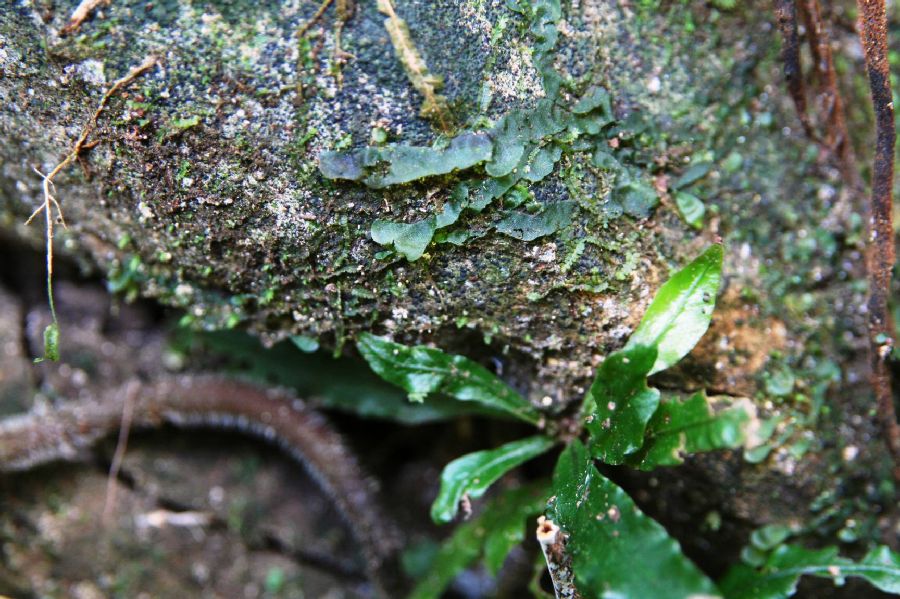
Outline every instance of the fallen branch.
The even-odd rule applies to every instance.
[[[149,384],[132,382],[103,396],[94,402],[72,402],[48,413],[14,416],[0,422],[0,470],[25,470],[52,461],[81,459],[85,450],[120,427],[127,402],[133,402],[129,418],[134,427],[154,428],[166,423],[182,427],[206,427],[244,432],[276,442],[303,465],[333,502],[347,523],[365,558],[367,571],[380,596],[396,597],[403,582],[398,560],[399,534],[381,510],[371,480],[366,476],[350,451],[324,417],[297,398],[285,392],[268,391],[252,385],[211,376],[185,376]]]

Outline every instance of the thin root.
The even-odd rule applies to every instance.
[[[111,97],[120,90],[157,64],[159,58],[151,55],[121,78],[115,81],[111,87],[105,92],[94,112],[70,151],[48,174],[44,174],[35,167],[34,171],[42,178],[43,200],[25,222],[27,226],[43,211],[45,215],[48,301],[54,325],[58,322],[53,299],[52,284],[53,242],[54,235],[53,226],[54,221],[53,214],[54,208],[62,227],[67,228],[61,205],[54,195],[55,189],[53,179],[78,157],[86,145],[88,138],[95,128],[99,117]]]
[[[77,30],[80,26],[90,15],[96,8],[102,4],[109,4],[111,0],[82,0],[73,12],[68,23],[60,30],[60,35],[66,35],[72,33]]]

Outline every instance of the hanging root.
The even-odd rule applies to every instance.
[[[204,427],[240,431],[276,442],[305,467],[333,502],[347,523],[365,558],[368,574],[381,597],[398,597],[403,580],[398,561],[399,533],[380,508],[373,482],[367,477],[348,448],[322,415],[288,393],[265,390],[252,385],[212,376],[183,376],[148,384],[133,381],[93,402],[71,402],[49,413],[14,416],[0,422],[0,470],[25,470],[51,461],[80,459],[93,444],[125,425],[151,429],[167,423],[183,427]]]
[[[894,117],[887,52],[887,22],[884,0],[857,0],[859,15],[859,31],[864,52],[876,122],[876,141],[871,194],[868,206],[868,240],[866,253],[869,283],[868,315],[869,319],[870,363],[872,372],[872,383],[887,445],[894,459],[894,477],[900,482],[900,425],[897,420],[893,399],[888,361],[892,350],[892,331],[888,305],[892,268],[895,260],[892,215],[892,197],[895,132]]]
[[[871,378],[884,437],[894,461],[894,477],[900,482],[900,431],[893,400],[888,362],[892,349],[892,327],[888,305],[892,267],[894,263],[894,245],[892,215],[892,194],[895,128],[887,53],[887,24],[884,0],[857,0],[859,15],[858,29],[864,51],[876,121],[876,146],[870,199],[866,207],[868,230],[866,261],[869,282],[868,325]],[[862,196],[864,188],[850,142],[843,101],[839,89],[832,51],[819,0],[775,0],[776,19],[783,38],[782,54],[788,88],[807,134],[826,152],[837,159],[844,182],[854,195]],[[801,72],[799,38],[797,23],[798,12],[805,25],[816,81],[820,125],[825,135],[817,135],[807,108],[807,99]]]
[[[839,88],[828,31],[818,0],[775,0],[776,21],[782,37],[782,58],[787,87],[806,135],[820,146],[826,156],[835,156],[841,169],[842,176],[854,186],[859,185],[859,178],[850,144],[843,101]],[[815,79],[814,114],[810,110],[801,62],[801,47],[798,24],[798,18],[802,18],[811,55]]]
[[[48,302],[51,314],[52,322],[45,330],[44,335],[45,355],[37,361],[48,360],[58,361],[58,345],[59,327],[54,303],[52,282],[53,270],[54,207],[61,224],[65,227],[65,222],[60,204],[54,195],[55,191],[53,179],[70,164],[77,159],[86,146],[86,142],[96,126],[97,120],[111,97],[134,80],[157,64],[158,60],[156,56],[148,56],[143,62],[113,84],[104,94],[94,112],[70,151],[49,173],[43,174],[37,168],[33,169],[42,179],[43,201],[26,220],[25,225],[29,224],[43,211],[45,216],[45,225]]]
[[[807,110],[806,99],[806,93],[800,59],[800,46],[797,22],[797,12],[794,0],[775,0],[775,7],[776,22],[783,40],[782,51],[781,53],[785,77],[788,85],[788,89],[805,132],[811,138],[815,138]]]
[[[837,157],[843,177],[854,185],[860,185],[860,177],[856,167],[847,127],[843,100],[838,85],[837,73],[835,69],[829,34],[823,17],[819,0],[800,0],[801,11],[806,28],[817,84],[817,97],[819,101],[819,109],[823,115],[824,134],[820,142],[829,153]]]

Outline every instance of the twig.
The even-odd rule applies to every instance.
[[[554,588],[556,599],[581,599],[581,595],[575,586],[574,575],[571,564],[571,558],[565,550],[566,534],[552,521],[541,515],[538,519],[538,526],[536,532],[536,537],[540,545],[545,558]]]
[[[90,15],[96,8],[102,4],[109,4],[111,0],[82,0],[73,12],[68,23],[60,30],[60,35],[67,35],[77,30],[80,26]]]
[[[323,1],[313,16],[302,24],[298,29],[295,36],[299,39],[303,37],[316,22],[323,16],[325,12],[334,0],[323,0]]]
[[[48,302],[52,319],[52,325],[58,332],[58,321],[55,309],[52,286],[53,264],[53,208],[55,208],[62,225],[66,227],[61,207],[54,195],[55,191],[53,180],[57,175],[76,159],[84,148],[88,138],[96,126],[97,120],[111,97],[117,92],[128,85],[136,78],[152,68],[158,61],[157,57],[151,55],[127,74],[114,82],[101,98],[100,102],[69,153],[46,175],[35,168],[35,172],[42,178],[43,201],[26,220],[25,225],[29,224],[43,211],[45,215],[47,283]],[[52,354],[47,349],[49,345],[45,340],[45,352]],[[46,355],[51,359],[56,359],[55,355]]]
[[[453,130],[453,120],[450,114],[449,106],[446,98],[438,93],[443,83],[442,78],[431,73],[420,53],[413,43],[407,23],[396,14],[392,0],[377,0],[377,9],[388,17],[384,23],[398,58],[403,66],[412,85],[424,98],[420,111],[422,117],[434,121],[442,132],[449,132]]]
[[[787,85],[805,133],[825,151],[825,155],[835,155],[845,181],[849,181],[853,187],[860,188],[860,182],[847,129],[843,99],[840,93],[829,36],[818,0],[776,0],[775,5],[776,22],[783,38],[782,57]],[[821,135],[817,133],[807,106],[807,93],[802,71],[798,25],[798,14],[802,17],[805,27],[817,84],[816,96],[819,115],[818,126],[825,132]]]
[[[374,487],[340,437],[320,414],[287,392],[268,391],[238,381],[206,376],[184,376],[148,384],[133,382],[102,397],[102,401],[93,403],[73,402],[49,413],[27,414],[0,421],[0,470],[25,470],[51,461],[80,459],[82,453],[100,439],[115,431],[123,420],[124,404],[131,388],[134,395],[132,422],[137,427],[157,427],[165,422],[184,427],[208,427],[245,432],[277,443],[304,466],[331,499],[347,523],[365,558],[367,571],[380,596],[391,597],[400,596],[403,579],[399,564],[399,533],[381,511]]]
[[[859,28],[869,79],[872,101],[876,119],[876,140],[871,197],[868,207],[868,241],[866,254],[869,282],[869,295],[868,306],[872,383],[887,445],[894,459],[894,478],[900,482],[900,430],[894,406],[888,362],[892,347],[892,336],[888,305],[892,267],[895,260],[892,215],[892,197],[895,130],[889,67],[887,56],[887,20],[884,0],[857,0],[859,15]]]
[[[125,454],[132,422],[134,401],[140,386],[136,381],[131,381],[124,390],[124,402],[116,447],[112,459],[107,480],[107,489],[102,517],[102,523],[108,524],[115,502],[118,485],[118,477]]]

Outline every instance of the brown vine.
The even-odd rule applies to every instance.
[[[873,386],[884,433],[895,464],[894,477],[900,481],[900,426],[897,421],[888,362],[892,349],[892,335],[888,304],[892,270],[895,261],[894,238],[892,216],[892,192],[894,171],[895,137],[894,116],[887,51],[887,20],[884,0],[857,0],[860,36],[864,52],[876,122],[876,140],[871,194],[867,212],[868,241],[866,254],[870,288],[868,304],[870,353]]]

